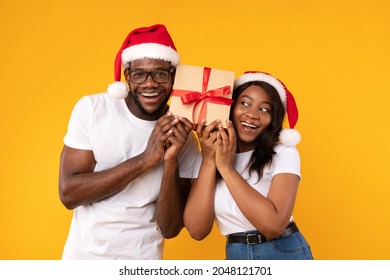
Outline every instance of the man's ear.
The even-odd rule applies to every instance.
[[[130,72],[129,68],[126,68],[124,71],[124,76],[127,83],[129,84],[130,80]]]
[[[171,77],[172,81],[174,81],[176,72],[176,68],[174,68],[176,67],[172,68]]]

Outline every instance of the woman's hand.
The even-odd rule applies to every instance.
[[[221,174],[226,170],[226,171],[234,169],[234,164],[236,153],[236,146],[237,148],[236,139],[236,135],[233,124],[230,120],[226,120],[227,128],[227,133],[222,126],[219,126],[217,135],[216,148],[217,146],[216,153],[216,164],[217,168]]]
[[[202,122],[197,125],[196,131],[198,138],[200,142],[203,160],[210,160],[215,161],[216,145],[218,131],[218,127],[222,127],[221,124],[220,120],[216,120],[205,127],[205,120],[202,121]]]

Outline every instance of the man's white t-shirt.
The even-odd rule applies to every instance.
[[[252,172],[250,177],[247,167],[247,165],[253,152],[251,151],[236,154],[234,168],[253,188],[264,196],[267,197],[271,184],[272,177],[281,173],[292,173],[301,177],[300,170],[300,158],[298,150],[294,147],[288,147],[279,144],[275,148],[276,153],[274,157],[271,165],[265,167],[263,177],[259,180],[256,172]],[[256,230],[256,228],[251,224],[238,207],[231,194],[228,188],[223,180],[219,180],[216,187],[214,203],[216,222],[221,233],[225,236],[234,233]],[[197,177],[200,168],[202,157],[198,155],[194,171]]]
[[[156,201],[159,195],[163,170],[163,161],[159,165],[150,169],[133,181],[122,191],[105,199],[88,205],[80,206],[75,209],[68,237],[63,253],[62,259],[161,259],[163,251],[163,238],[155,219]],[[150,135],[157,121],[147,121],[139,119],[130,113],[124,100],[113,99],[106,94],[96,94],[81,98],[74,108],[69,122],[68,131],[64,139],[65,145],[76,149],[92,150],[96,161],[95,172],[111,168],[139,154],[145,150]],[[197,139],[191,132],[179,157],[179,173],[181,178],[193,178],[193,164],[196,156],[199,152]]]

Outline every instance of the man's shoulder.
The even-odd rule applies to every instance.
[[[88,95],[83,96],[80,100],[82,101],[91,103],[93,107],[104,106],[108,105],[109,104],[118,104],[120,103],[120,99],[116,99],[109,96],[107,93],[103,92],[104,93],[96,93]]]
[[[83,96],[82,98],[90,99],[91,101],[98,102],[106,102],[114,99],[110,97],[109,98],[108,94],[103,92],[104,93],[95,93]]]

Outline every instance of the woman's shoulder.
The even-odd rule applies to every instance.
[[[277,155],[284,154],[295,154],[299,156],[299,152],[297,148],[296,147],[286,146],[282,144],[277,144],[274,149],[274,150]]]
[[[273,173],[274,175],[280,173],[292,173],[296,174],[300,177],[300,156],[297,148],[295,147],[286,146],[281,144],[278,144],[275,148],[276,155],[275,153],[274,159],[272,163],[273,169]]]

